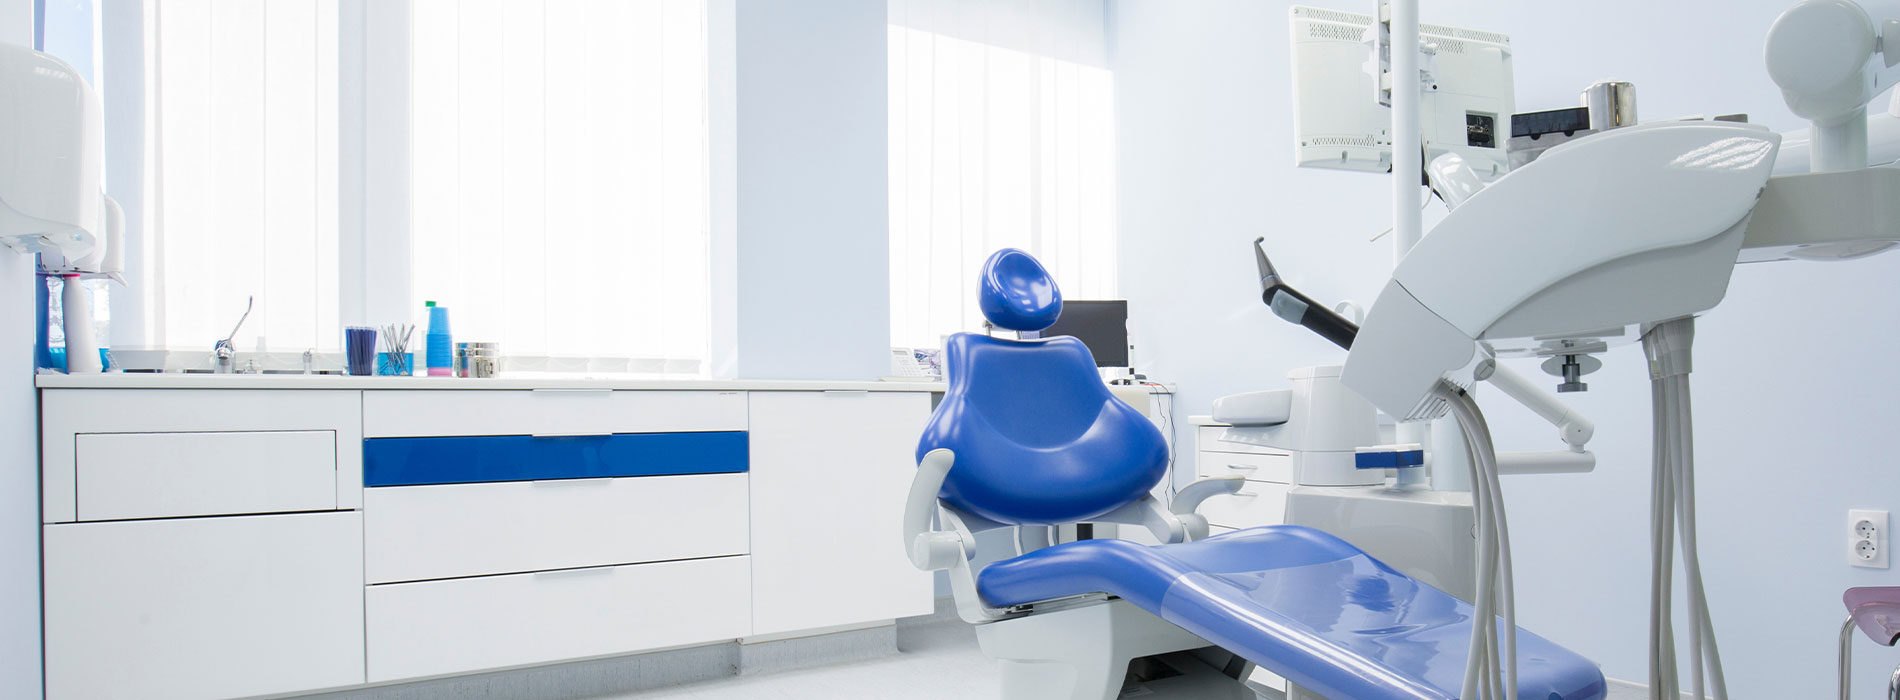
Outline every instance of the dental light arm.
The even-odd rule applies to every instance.
[[[1262,293],[1262,301],[1284,320],[1307,328],[1344,349],[1350,350],[1359,327],[1324,305],[1320,304],[1286,284],[1281,280],[1264,251],[1263,244],[1264,236],[1254,240],[1254,250]]]
[[[1764,53],[1768,72],[1781,91],[1792,112],[1812,122],[1809,157],[1812,172],[1860,169],[1868,166],[1868,131],[1865,105],[1900,80],[1900,0],[1806,0],[1783,13],[1769,30]]]

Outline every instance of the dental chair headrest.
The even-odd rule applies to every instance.
[[[1060,315],[1062,303],[1060,291],[1048,271],[1030,253],[1014,248],[1005,248],[996,252],[985,262],[980,276],[978,293],[980,309],[989,322],[998,328],[1017,331],[1039,331],[1052,325]]]

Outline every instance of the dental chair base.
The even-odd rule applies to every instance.
[[[1242,683],[1254,666],[1192,634],[1122,600],[1097,597],[1076,600],[1074,606],[975,627],[981,650],[1003,664],[1002,700],[1108,700],[1122,696],[1126,683],[1140,682],[1142,698],[1178,698],[1200,700],[1254,700],[1258,695]],[[1141,675],[1140,667],[1159,664],[1168,669],[1145,679],[1128,677]],[[1160,656],[1143,665],[1133,662]]]

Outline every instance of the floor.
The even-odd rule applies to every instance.
[[[625,695],[612,696],[612,700],[810,700],[848,698],[883,698],[913,700],[982,700],[997,697],[998,669],[977,647],[972,628],[959,620],[938,618],[930,621],[900,623],[898,638],[900,653],[884,659],[752,676],[733,677]],[[1607,700],[1646,700],[1647,694],[1639,687],[1613,684]]]

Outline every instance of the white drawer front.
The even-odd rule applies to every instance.
[[[83,434],[75,436],[78,520],[107,520],[208,515],[330,510],[337,508],[336,433],[329,431],[288,431],[280,432]]]
[[[1268,454],[1284,453],[1284,450],[1240,442],[1220,440],[1228,429],[1224,426],[1198,426],[1196,436],[1196,449],[1202,451],[1213,451]]]
[[[1197,453],[1199,475],[1203,478],[1216,477],[1237,474],[1251,481],[1282,483],[1292,483],[1294,469],[1291,454],[1265,454],[1207,451]]]
[[[1197,511],[1206,517],[1210,525],[1241,529],[1265,525],[1284,524],[1287,495],[1293,487],[1287,484],[1247,481],[1237,493],[1229,495],[1219,495],[1209,498]]]
[[[369,682],[376,682],[636,652],[659,648],[736,639],[748,635],[750,615],[748,557],[737,557],[373,586],[366,591]]]
[[[528,390],[421,390],[413,391],[365,391],[363,398],[364,434],[365,438],[503,435],[595,435],[650,432],[739,431],[747,428],[747,406],[744,392],[688,391]]]
[[[82,435],[138,433],[233,433],[295,431],[332,433],[333,499],[326,508],[358,509],[362,492],[361,460],[362,392],[346,390],[270,390],[50,389],[41,391],[42,479],[42,523],[69,522],[78,520],[78,444]],[[281,455],[270,453],[253,457],[256,465],[267,466]]]
[[[365,677],[360,515],[354,512],[45,525],[45,667],[47,700],[199,700],[294,693],[362,684]]]
[[[722,474],[389,487],[365,489],[366,571],[370,584],[744,554],[748,551],[748,474]]]

